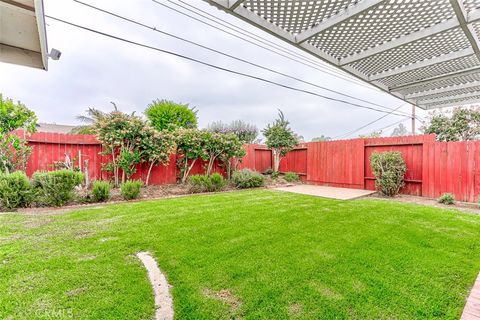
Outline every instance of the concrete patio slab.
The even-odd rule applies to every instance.
[[[295,193],[328,198],[342,200],[350,200],[358,198],[367,196],[375,193],[375,191],[358,189],[342,188],[312,185],[294,185],[296,186],[281,187],[273,189],[276,190]]]

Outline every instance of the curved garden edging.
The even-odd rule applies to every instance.
[[[474,285],[471,290],[462,314],[461,319],[461,320],[465,320],[480,319],[480,272],[476,280]]]
[[[155,320],[172,320],[174,317],[173,300],[170,294],[169,285],[166,278],[159,268],[154,258],[147,252],[140,252],[135,255],[141,260],[148,272],[148,276],[154,292],[155,310]]]

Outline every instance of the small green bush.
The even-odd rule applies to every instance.
[[[300,179],[298,174],[294,172],[286,172],[283,178],[288,182],[298,182]]]
[[[453,194],[449,193],[444,193],[443,195],[439,197],[438,202],[443,204],[450,205],[454,204],[455,203],[455,199]]]
[[[263,186],[264,182],[264,178],[260,173],[247,169],[241,169],[243,170],[235,171],[232,176],[232,180],[234,184],[237,188],[250,188],[259,187]]]
[[[278,172],[272,172],[270,176],[271,176],[272,179],[276,179],[280,176],[280,172],[276,171]]]
[[[0,207],[7,209],[13,209],[22,207],[26,207],[30,205],[33,199],[33,193],[32,188],[30,182],[28,178],[24,172],[17,171],[9,174],[0,174]]]
[[[226,182],[222,175],[218,173],[216,173],[209,175],[194,175],[190,177],[188,181],[188,185],[189,191],[193,193],[208,192],[214,192],[222,190],[226,186]]]
[[[129,180],[127,181],[121,185],[121,193],[122,197],[126,200],[132,200],[138,198],[140,194],[143,183],[141,181],[137,180]]]
[[[370,159],[371,169],[376,179],[375,182],[377,189],[387,196],[396,196],[404,185],[404,178],[407,168],[401,153],[396,151],[392,151],[390,152],[385,152],[381,153],[375,152],[371,155]]]
[[[74,188],[82,183],[84,177],[83,173],[65,169],[63,170],[44,172],[35,172],[32,179],[32,183],[36,196],[36,200],[40,205],[53,206],[60,206],[64,205],[73,199],[74,195]]]
[[[102,202],[107,201],[110,197],[110,193],[111,187],[110,183],[109,183],[105,181],[95,181],[93,182],[92,191],[92,197],[95,202]]]

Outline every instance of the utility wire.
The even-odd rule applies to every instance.
[[[51,19],[71,26],[77,28],[106,37],[127,43],[152,50],[167,54],[213,68],[226,72],[246,77],[287,89],[298,92],[300,92],[328,100],[342,103],[356,107],[384,113],[394,114],[398,116],[404,116],[404,115],[386,111],[354,103],[348,101],[327,96],[303,89],[294,87],[277,82],[268,79],[237,71],[223,67],[178,53],[131,40],[118,36],[70,22],[62,19],[47,15],[45,16]]]
[[[334,139],[342,138],[343,137],[347,137],[354,133],[355,133],[377,122],[383,119],[391,114],[392,113],[388,113],[384,115],[362,126],[358,128],[341,135],[334,137]],[[398,107],[392,110],[392,112],[396,111],[402,107],[406,105],[407,104],[403,104]]]
[[[148,29],[190,44],[200,47],[204,49],[227,57],[253,66],[303,83],[346,97],[353,99],[379,107],[384,109],[391,110],[390,108],[383,106],[379,104],[350,95],[301,79],[258,64],[232,55],[222,51],[218,50],[212,48],[173,34],[159,29],[156,27],[149,26],[137,20],[131,19],[108,10],[97,7],[88,3],[83,2],[79,0],[73,0],[77,3],[95,10],[109,15],[128,22]]]
[[[282,49],[282,51],[290,53],[290,54],[310,63],[314,64],[320,67],[331,70],[333,72],[343,76],[348,77],[348,75],[340,73],[337,69],[327,64],[322,64],[317,61],[312,59],[309,57],[300,54],[284,46],[278,44],[266,38],[248,31],[208,12],[199,8],[196,6],[182,0],[177,0],[181,3],[202,13],[202,14],[187,8],[171,0],[166,0],[169,2],[183,9],[191,12],[202,17],[243,35],[256,40],[270,46]],[[349,79],[355,81],[359,84],[366,85],[358,80],[352,77]],[[368,87],[374,90],[378,90],[375,86]]]
[[[204,24],[223,32],[254,45],[261,48],[274,53],[288,59],[304,65],[316,70],[353,83],[371,89],[378,91],[378,90],[361,82],[358,80],[352,78],[348,78],[348,77],[341,74],[336,71],[337,74],[324,69],[326,68],[322,65],[323,69],[298,60],[281,53],[275,51],[264,46],[247,39],[241,37],[228,31],[211,24],[188,14],[177,9],[171,7],[166,4],[160,2],[155,0],[151,0],[155,3],[166,8],[197,21]]]

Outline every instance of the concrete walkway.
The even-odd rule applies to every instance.
[[[479,274],[467,300],[463,313],[461,317],[461,320],[476,320],[480,319],[480,274]]]
[[[350,200],[370,195],[376,192],[375,191],[367,190],[344,188],[339,188],[323,186],[309,185],[297,185],[293,186],[276,188],[274,190],[296,193],[321,197],[342,200]]]

